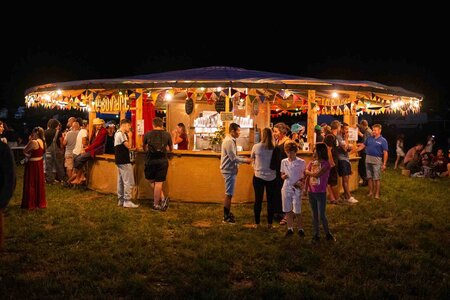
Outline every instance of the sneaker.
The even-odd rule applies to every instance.
[[[230,212],[228,215],[224,216],[223,221],[223,223],[231,223],[231,224],[235,223],[235,219],[234,215]]]
[[[136,208],[140,206],[136,204],[135,204],[131,201],[124,201],[123,203],[123,207],[126,208]]]
[[[161,210],[161,206],[159,205],[154,205],[153,203],[152,209],[155,210],[160,211]]]
[[[326,239],[329,241],[336,242],[336,238],[330,233],[327,233],[326,235]]]
[[[305,237],[305,233],[303,229],[299,229],[298,231],[298,235],[301,237]]]
[[[285,237],[289,237],[293,235],[294,234],[293,230],[289,229],[288,229],[285,235]]]
[[[166,211],[168,209],[170,198],[168,197],[164,197],[166,198],[162,199],[161,204],[161,211]]]
[[[352,203],[352,204],[360,202],[353,197],[353,196],[346,200],[348,203]]]
[[[124,202],[125,201],[119,200],[118,201],[117,207],[118,206],[123,206]]]
[[[318,243],[320,241],[320,237],[318,235],[314,235],[312,238],[312,243]]]

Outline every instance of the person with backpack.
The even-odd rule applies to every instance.
[[[168,159],[167,152],[173,150],[172,138],[170,134],[163,129],[163,121],[160,117],[153,118],[153,125],[154,129],[148,132],[144,136],[144,140],[143,142],[144,148],[147,152],[147,156],[145,166],[145,178],[150,181],[150,184],[154,191],[154,203],[153,208],[156,210],[161,210],[163,211],[167,209],[169,201],[169,197],[165,197],[162,188],[163,184],[166,179],[169,164]]]

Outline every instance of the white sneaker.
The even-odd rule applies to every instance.
[[[126,201],[123,203],[123,207],[126,208],[135,208],[139,207],[139,205],[135,204],[131,201]]]
[[[117,206],[123,206],[124,202],[121,200],[119,200]]]
[[[351,196],[348,200],[347,198],[347,202],[354,204],[352,203],[358,203],[359,201],[352,196],[352,198]]]

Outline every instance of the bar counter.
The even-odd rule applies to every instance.
[[[163,188],[166,193],[174,200],[186,202],[222,203],[224,195],[224,181],[220,169],[220,153],[211,151],[174,150],[169,161],[169,168],[166,181]],[[89,165],[88,174],[88,188],[103,193],[117,193],[117,169],[114,162],[114,155],[100,155]],[[252,182],[253,176],[253,170],[252,165],[242,164],[239,169],[236,181],[235,194],[233,198],[233,203],[242,203],[255,201]],[[134,165],[134,172],[136,185],[133,195],[135,199],[153,199],[152,190],[144,175],[145,157],[146,153],[141,151],[136,153]],[[358,175],[357,166],[359,157],[350,158],[353,173],[350,177],[350,190],[358,189]],[[299,151],[297,155],[308,163],[312,156],[312,152]],[[237,155],[250,157],[250,151],[240,151]]]

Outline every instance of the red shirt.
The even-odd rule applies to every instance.
[[[107,133],[106,129],[103,126],[98,132],[95,136],[95,131],[93,134],[90,139],[91,143],[86,149],[85,147],[85,152],[90,152],[91,157],[95,157],[95,155],[102,154],[104,153],[106,139]]]
[[[179,137],[183,140],[177,144],[178,146],[177,150],[188,150],[188,144],[189,146],[188,138],[186,133],[182,133]]]

